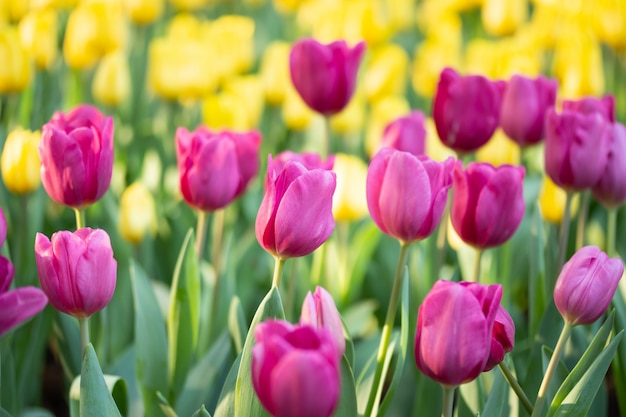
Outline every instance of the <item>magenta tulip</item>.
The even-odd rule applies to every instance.
[[[345,41],[338,41],[325,45],[320,43],[313,39],[307,38],[299,41],[294,44],[291,51],[289,60],[291,79],[295,88],[306,104],[315,111],[323,115],[328,116],[338,113],[345,108],[354,93],[359,66],[365,50],[365,43],[361,42],[352,48],[347,45]]]
[[[281,321],[268,321],[259,324],[254,331],[256,343],[252,348],[252,364],[251,368],[253,387],[263,407],[274,417],[331,417],[337,404],[340,390],[339,355],[331,334],[324,328],[319,329],[306,325],[294,325]]]
[[[565,320],[573,325],[590,324],[596,321],[607,309],[612,299],[624,271],[624,264],[620,258],[610,258],[596,246],[586,246],[577,251],[563,267],[555,285],[554,294],[554,300],[557,308]]]
[[[508,240],[515,232],[521,223],[525,210],[525,204],[523,196],[523,180],[525,173],[524,167],[505,165],[495,167],[486,163],[470,163],[464,171],[460,164],[455,167],[453,178],[453,196],[451,214],[451,221],[455,230],[464,242],[477,248],[484,249],[500,245]]]
[[[105,307],[109,302],[115,291],[117,263],[113,256],[113,252],[108,234],[101,229],[80,228],[76,232],[62,231],[53,234],[51,240],[41,233],[37,234],[35,244],[36,262],[41,286],[53,307],[62,312],[78,318],[86,318]]]
[[[397,118],[387,125],[383,133],[381,144],[382,147],[389,147],[398,150],[408,152],[414,155],[421,155],[425,153],[426,130],[424,125],[425,121],[424,113],[417,111],[413,111],[407,115]]]
[[[487,363],[483,371],[485,372],[490,370],[503,361],[505,354],[511,351],[514,347],[515,327],[513,320],[507,311],[501,306],[499,306],[495,317],[491,343],[491,347]]]
[[[620,206],[626,202],[626,127],[616,121],[609,127],[610,149],[604,173],[600,176],[600,180],[592,187],[592,193],[596,200],[605,206],[611,208],[615,208]]]
[[[41,161],[41,176],[44,189],[55,202],[74,208],[83,208],[99,200],[109,188],[112,174],[113,160],[113,119],[102,115],[96,108],[88,105],[81,105],[66,113],[56,112],[50,121],[42,126],[42,138],[38,148]]]
[[[513,75],[506,85],[500,113],[500,123],[505,134],[521,146],[531,145],[540,142],[544,137],[545,114],[547,110],[555,105],[558,84],[556,80],[551,80],[542,76],[532,79],[519,75]]]
[[[415,345],[415,358],[417,366],[426,376],[446,386],[456,386],[473,380],[485,369],[490,353],[494,323],[502,295],[502,287],[498,285],[485,285],[467,282],[453,282],[441,280],[436,282],[419,307]]]
[[[433,104],[433,117],[438,135],[443,144],[459,152],[471,152],[477,150],[489,140],[498,126],[503,87],[503,83],[494,82],[481,75],[473,75],[461,76],[455,70],[445,67],[440,76]]]
[[[333,155],[328,156],[324,161],[319,154],[312,152],[308,152],[298,153],[288,150],[280,153],[272,158],[272,167],[275,171],[280,172],[288,161],[293,161],[298,162],[309,170],[316,169],[332,170],[334,165],[335,156]]]
[[[587,97],[576,100],[564,100],[562,103],[562,109],[564,110],[573,111],[585,114],[599,113],[606,121],[611,123],[615,122],[615,98],[610,95],[601,98],[591,97]]]
[[[314,251],[329,238],[334,229],[334,219],[332,213],[332,199],[336,184],[336,176],[334,172],[323,169],[308,169],[298,161],[288,161],[280,172],[275,169],[270,155],[264,196],[256,218],[255,229],[258,242],[268,252],[281,259],[304,256]]]
[[[178,163],[181,192],[185,200],[190,206],[203,211],[210,212],[227,206],[244,191],[251,180],[258,173],[259,165],[259,149],[261,141],[261,135],[255,131],[241,133],[226,131],[214,132],[204,127],[200,127],[191,133],[184,128],[179,128],[176,133],[176,150]]]
[[[309,291],[306,296],[303,304],[300,319],[300,324],[307,324],[317,328],[326,328],[332,335],[339,353],[343,355],[345,348],[345,342],[342,321],[332,296],[323,288],[318,286],[313,294]]]
[[[412,242],[426,238],[436,229],[441,220],[447,201],[448,191],[452,184],[452,172],[456,162],[452,157],[443,162],[435,162],[425,155],[416,156],[410,153],[384,147],[375,156],[369,164],[366,185],[366,194],[368,207],[373,220],[383,233],[405,242]]]

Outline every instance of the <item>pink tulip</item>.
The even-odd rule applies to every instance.
[[[620,206],[626,202],[626,127],[618,122],[614,122],[609,128],[610,149],[604,173],[600,177],[599,181],[592,187],[592,193],[596,200],[597,200],[606,207],[615,208]]]
[[[280,153],[272,158],[272,167],[275,171],[280,172],[288,161],[297,161],[309,170],[316,169],[332,170],[334,165],[335,155],[330,155],[324,161],[318,153],[308,152],[298,153],[288,150]]]
[[[227,206],[244,191],[251,179],[258,173],[259,165],[259,149],[261,141],[261,135],[254,131],[239,133],[227,131],[213,132],[204,127],[200,127],[191,133],[184,128],[179,128],[176,133],[176,146],[181,192],[186,202],[193,207],[203,211],[210,212]]]
[[[484,249],[500,245],[508,240],[515,232],[521,223],[525,210],[525,204],[523,196],[523,181],[525,173],[525,168],[519,166],[503,165],[496,168],[487,163],[469,163],[464,171],[460,164],[455,167],[453,178],[453,186],[454,190],[451,213],[451,221],[455,230],[464,242],[477,248]]]
[[[105,307],[109,302],[115,291],[117,263],[113,257],[113,253],[109,237],[105,231],[98,229],[82,228],[75,232],[61,231],[53,234],[51,240],[39,232],[36,237],[35,248],[36,262],[42,288],[53,307],[62,312],[78,318],[86,318]]]
[[[381,143],[382,147],[389,147],[398,150],[408,152],[414,155],[421,155],[425,153],[426,130],[424,125],[425,121],[424,113],[417,111],[413,111],[407,115],[397,118],[387,125],[384,131]]]
[[[47,193],[55,202],[74,208],[82,208],[99,200],[107,190],[111,181],[113,162],[113,119],[102,115],[96,108],[88,105],[81,105],[66,113],[56,112],[50,121],[42,127],[42,138],[38,148],[41,161],[41,176],[43,185]]]
[[[611,123],[615,122],[615,97],[608,95],[601,98],[591,97],[587,97],[576,100],[564,100],[562,103],[562,109],[564,110],[573,111],[585,114],[599,113],[607,122]]]
[[[513,320],[507,311],[501,306],[499,306],[495,317],[491,343],[491,347],[487,363],[483,371],[485,372],[490,370],[503,361],[505,354],[511,351],[514,347],[515,327]]]
[[[426,238],[435,230],[440,222],[447,202],[448,190],[452,183],[451,174],[455,165],[454,158],[449,158],[443,162],[435,162],[425,155],[416,156],[410,153],[383,147],[375,156],[369,165],[366,186],[366,194],[369,211],[376,225],[386,234],[405,242],[411,242]]]
[[[500,113],[500,123],[505,134],[521,146],[531,145],[540,142],[544,137],[545,114],[548,108],[554,107],[558,85],[557,81],[548,79],[542,76],[532,79],[519,75],[513,75],[506,85]]]
[[[336,345],[337,349],[342,356],[345,351],[345,342],[342,321],[332,296],[323,288],[318,286],[314,294],[309,291],[306,296],[303,304],[300,319],[300,324],[307,324],[317,328],[326,328],[332,335]]]
[[[504,83],[493,82],[480,75],[473,75],[461,76],[454,70],[446,67],[441,73],[433,104],[433,117],[438,135],[443,144],[459,152],[471,152],[477,150],[489,140],[498,126]]]
[[[428,377],[446,386],[456,386],[473,380],[485,369],[490,353],[494,323],[502,295],[502,287],[498,285],[482,285],[477,283],[463,282],[459,283],[441,280],[436,282],[419,308],[415,344],[415,358],[418,368]]]
[[[338,41],[325,45],[320,43],[313,39],[307,38],[299,41],[294,44],[291,51],[289,60],[291,79],[295,88],[308,106],[315,111],[326,116],[336,114],[345,108],[354,93],[359,66],[365,50],[365,43],[361,42],[351,49],[344,41]]]
[[[612,299],[624,271],[624,264],[620,258],[610,258],[596,246],[586,246],[577,251],[563,267],[555,285],[554,294],[554,300],[557,308],[565,320],[573,325],[590,324],[596,321],[607,309]]]
[[[334,229],[334,219],[332,213],[332,198],[336,185],[336,177],[334,172],[323,169],[308,169],[298,161],[288,161],[280,172],[275,169],[270,155],[264,196],[256,218],[255,229],[258,242],[264,249],[273,255],[282,259],[304,256],[314,251],[329,238]]]
[[[254,331],[256,343],[252,348],[252,364],[251,368],[253,387],[263,407],[274,417],[328,417],[332,415],[338,401],[340,389],[339,355],[332,337],[327,329],[319,329],[306,325],[294,325],[281,321],[266,321],[258,325]]]

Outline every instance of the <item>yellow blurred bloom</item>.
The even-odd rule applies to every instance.
[[[482,11],[481,17],[483,26],[488,34],[495,36],[502,36],[509,35],[515,32],[518,27],[527,19],[528,9],[528,0],[483,0]]]
[[[495,166],[499,166],[505,164],[516,165],[520,164],[521,153],[520,148],[514,141],[510,140],[502,130],[503,129],[498,128],[490,140],[476,152],[476,160],[482,162],[487,162]]]
[[[33,59],[37,67],[41,69],[49,69],[53,64],[58,54],[57,27],[57,11],[50,9],[43,9],[39,10],[34,10],[27,14],[19,23],[19,32],[21,42],[24,48]]]
[[[425,119],[426,138],[425,147],[425,153],[432,159],[436,161],[445,161],[449,156],[455,157],[457,156],[454,151],[443,144],[439,138],[435,127],[434,120],[430,117]]]
[[[273,0],[272,2],[274,9],[278,12],[282,14],[290,14],[296,12],[301,5],[307,1],[305,0]]]
[[[209,24],[205,26],[204,41],[208,48],[212,48],[215,54],[211,65],[217,67],[221,80],[224,80],[231,76],[244,73],[250,69],[254,62],[254,38],[255,24],[254,20],[246,16],[232,15],[224,15]]]
[[[465,65],[467,73],[476,74],[481,74],[493,79],[507,79],[514,74],[523,74],[529,76],[536,76],[541,72],[543,61],[542,50],[535,46],[532,40],[518,36],[498,40],[474,39],[469,42],[466,50]]]
[[[539,206],[541,214],[544,220],[556,224],[560,224],[564,215],[567,195],[565,191],[552,182],[548,176],[543,176],[542,185],[539,196]],[[571,213],[572,217],[576,214],[578,203],[577,196],[575,196],[572,206]]]
[[[250,130],[258,127],[259,122],[263,109],[263,99],[261,82],[257,76],[250,75],[234,78],[226,83],[222,92],[207,96],[203,101],[202,111],[204,124],[211,128],[215,129]]]
[[[289,55],[291,47],[290,43],[279,41],[274,41],[268,45],[263,54],[260,66],[260,75],[266,101],[270,104],[276,106],[282,104],[285,99],[286,91],[290,83],[289,60]]]
[[[185,11],[192,11],[201,9],[207,5],[215,2],[215,0],[169,0],[172,5],[178,10]]]
[[[346,134],[358,132],[361,130],[364,124],[365,114],[365,101],[362,94],[357,91],[348,104],[342,111],[331,118],[331,126],[333,131],[342,134]]]
[[[388,0],[382,3],[387,5],[386,11],[392,27],[394,31],[400,31],[410,29],[415,23],[416,19],[415,0]]]
[[[8,21],[15,22],[19,22],[28,12],[30,8],[30,1],[26,0],[0,0],[0,9],[1,13]]]
[[[391,121],[410,112],[410,106],[406,99],[402,96],[388,96],[374,103],[371,108],[366,129],[365,149],[367,154],[371,157],[378,151],[384,129]]]
[[[40,181],[40,160],[38,150],[38,144],[41,138],[40,130],[33,132],[20,128],[16,128],[7,136],[0,160],[2,177],[7,189],[11,192],[17,194],[25,194],[33,191],[38,188]]]
[[[0,29],[0,64],[0,93],[13,93],[22,91],[27,87],[30,81],[31,71],[29,59],[27,52],[22,46],[19,39],[18,28],[11,26],[5,26]]]
[[[466,48],[465,67],[468,74],[480,74],[493,79],[498,78],[498,69],[500,57],[499,50],[499,46],[496,41],[484,39],[476,38],[469,41],[469,42]]]
[[[368,215],[368,210],[366,198],[366,188],[367,164],[359,158],[353,155],[339,153],[335,155],[333,170],[336,174],[336,188],[333,197],[332,209],[335,220],[348,222],[357,221]]]
[[[573,32],[568,35],[564,34],[557,42],[555,47],[553,65],[553,72],[560,83],[560,92],[564,98],[576,98],[591,95],[601,95],[604,91],[604,76],[601,46],[591,35],[579,32]]]
[[[591,9],[592,24],[599,39],[617,49],[622,49],[626,48],[626,1],[622,0],[595,0]]]
[[[125,9],[129,17],[134,23],[142,25],[151,23],[157,20],[162,15],[164,7],[164,0],[124,0]]]
[[[135,182],[126,189],[121,196],[120,206],[119,229],[121,236],[131,243],[136,244],[140,243],[146,234],[155,235],[157,228],[157,222],[155,201],[150,191],[141,182]]]
[[[369,60],[364,72],[363,83],[365,95],[370,102],[375,101],[385,96],[392,95],[400,95],[404,94],[406,86],[408,61],[409,61],[408,55],[401,46],[393,44],[386,44],[374,50]]]
[[[116,51],[105,56],[98,65],[92,83],[92,94],[97,101],[109,106],[116,106],[123,102],[130,94],[131,82],[130,70],[128,60],[125,54],[121,51]]]
[[[306,105],[289,80],[282,109],[282,117],[283,121],[288,128],[297,131],[304,130],[308,128],[313,119],[317,114]]]

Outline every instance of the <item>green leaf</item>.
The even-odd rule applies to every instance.
[[[0,408],[0,417],[12,417],[11,414],[8,413],[4,408]]]
[[[82,368],[80,386],[80,417],[101,416],[121,416],[120,412],[118,409],[106,383],[92,344],[88,344],[85,351],[85,355]]]
[[[228,326],[233,342],[235,348],[235,352],[237,355],[242,351],[248,329],[245,319],[245,315],[239,297],[234,296],[231,301],[228,318]]]
[[[203,404],[200,409],[193,414],[192,417],[211,417],[211,416],[205,408]]]
[[[217,406],[214,415],[216,417],[230,417],[234,415],[235,411],[235,393],[237,377],[238,372],[241,359],[241,355],[239,355],[231,367],[221,391]]]
[[[343,356],[340,365],[341,387],[339,402],[333,416],[340,417],[355,417],[358,415],[357,410],[357,404],[356,391],[353,372],[345,355]]]
[[[122,416],[128,416],[128,391],[125,380],[120,377],[115,375],[103,375],[106,386],[112,396],[115,403]],[[73,417],[80,417],[80,411],[81,381],[81,376],[77,376],[70,386],[69,399],[70,415]]]
[[[509,386],[501,372],[497,372],[494,379],[486,404],[481,415],[493,417],[508,417],[510,414],[510,410],[508,402],[509,394],[508,396]]]
[[[45,409],[39,408],[29,408],[20,413],[19,417],[55,417],[55,415],[51,412]],[[3,416],[2,412],[1,414],[0,412],[0,416]]]
[[[198,339],[200,298],[200,279],[197,256],[194,250],[193,239],[194,233],[191,228],[186,236],[179,255],[172,280],[170,296],[169,312],[167,321],[169,354],[169,373],[171,400],[176,398],[184,383],[187,373],[193,362]]]
[[[165,397],[161,392],[157,392],[156,394],[158,401],[160,407],[163,413],[166,417],[178,417],[178,416]]]
[[[615,379],[615,391],[617,394],[617,399],[619,408],[623,413],[626,412],[626,343],[620,343],[612,364],[613,371],[613,375]],[[626,328],[626,301],[619,285],[613,300],[613,305],[615,306],[616,318],[614,325],[614,331],[618,332],[622,329]]]
[[[541,319],[546,308],[545,289],[545,279],[546,269],[544,255],[545,248],[544,223],[537,202],[534,207],[530,229],[530,238],[534,244],[531,247],[529,259],[530,265],[529,281],[528,285],[529,313],[529,327],[528,331],[530,336],[534,337],[538,330],[540,325]]]
[[[442,390],[441,385],[425,376],[420,372],[417,373],[416,383],[417,389],[415,393],[415,403],[413,409],[414,411],[412,415],[416,417],[421,416],[436,416],[441,414],[442,402]]]
[[[361,290],[364,277],[371,260],[374,251],[378,245],[379,240],[382,235],[376,225],[372,221],[367,221],[360,227],[354,235],[351,241],[350,248],[354,248],[357,250],[351,250],[349,254],[349,261],[348,271],[350,271],[347,282],[341,284],[348,286],[340,289],[341,298],[340,305],[346,305],[356,297],[357,293]]]
[[[80,375],[81,370],[81,361],[82,355],[81,350],[80,333],[78,323],[75,318],[60,312],[56,311],[53,329],[59,348],[61,359],[61,363],[66,375],[70,380]]]

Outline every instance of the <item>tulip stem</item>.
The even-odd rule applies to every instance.
[[[285,259],[283,259],[277,256],[275,256],[275,264],[272,282],[272,287],[276,287],[279,288],[281,279],[282,278],[285,261]]]
[[[435,264],[431,275],[433,280],[438,279],[439,272],[442,266],[445,261],[446,241],[448,225],[450,215],[450,211],[451,201],[449,196],[442,216],[437,233],[437,237],[436,244],[437,251],[435,259]]]
[[[528,414],[532,414],[533,406],[517,380],[508,367],[503,361],[498,366],[509,384],[519,399],[522,405]]]
[[[195,249],[198,260],[200,262],[202,258],[204,250],[204,246],[206,237],[207,217],[207,213],[201,210],[198,210],[196,233]]]
[[[74,209],[75,213],[77,230],[82,228],[85,227],[86,222],[85,221],[85,210],[76,208]]]
[[[540,416],[545,403],[548,389],[550,382],[560,360],[562,353],[571,333],[573,326],[570,322],[565,322],[565,323],[558,340],[542,381],[531,417],[538,417]]]
[[[332,133],[331,120],[331,116],[324,116],[325,135],[324,142],[322,146],[322,151],[321,155],[322,159],[326,159],[331,151],[331,143]]]
[[[559,270],[564,265],[566,255],[569,232],[571,207],[573,198],[574,195],[572,191],[566,191],[566,202],[564,210],[564,214],[562,220],[560,229],[558,253],[556,269]]]
[[[442,413],[442,417],[452,417],[453,413],[454,401],[454,396],[456,387],[446,386],[442,385],[443,393]]]
[[[474,268],[474,274],[473,279],[474,277],[475,282],[480,283],[481,281],[480,277],[481,271],[481,262],[484,251],[483,249],[478,249],[477,247],[476,252],[476,256]]]
[[[225,209],[219,209],[213,213],[212,248],[211,261],[213,266],[214,274],[214,282],[211,306],[211,312],[209,318],[211,322],[209,329],[209,337],[212,339],[215,332],[218,326],[218,319],[220,318],[218,305],[220,298],[221,267],[222,245],[225,217]]]
[[[367,406],[364,416],[371,417],[377,414],[378,405],[375,404],[378,392],[382,390],[381,386],[383,374],[382,376],[386,356],[387,356],[388,347],[398,305],[400,300],[405,268],[407,263],[409,243],[400,241],[400,252],[397,267],[385,321],[382,331],[377,358],[377,364],[374,377],[370,391]]]
[[[577,228],[576,235],[576,251],[583,247],[584,243],[584,237],[586,225],[588,214],[590,195],[590,191],[583,191],[580,203],[580,208],[578,216]]]
[[[610,257],[616,256],[616,237],[617,215],[617,208],[613,207],[608,209],[607,218],[607,252]]]
[[[89,330],[89,319],[88,317],[86,318],[80,318],[78,319],[79,323],[80,333],[81,347],[81,349],[83,357],[86,350],[86,348],[90,341]]]

